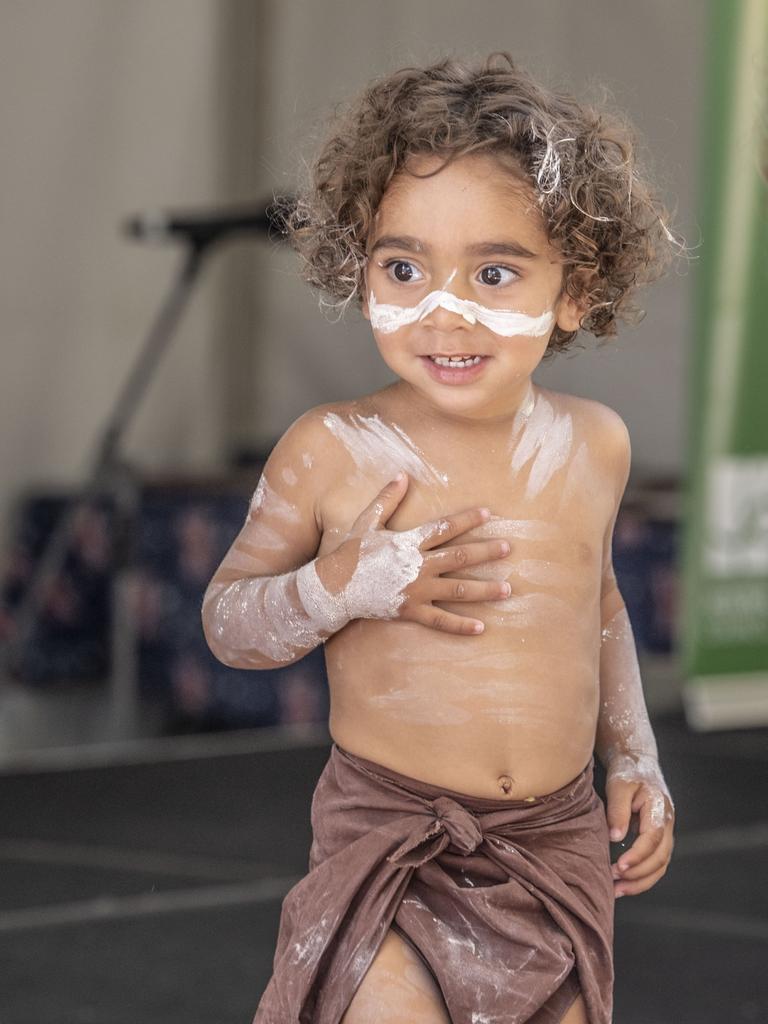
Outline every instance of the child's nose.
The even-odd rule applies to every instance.
[[[449,292],[445,290],[447,294],[441,296],[441,302],[437,304],[422,318],[422,322],[438,329],[446,330],[453,329],[462,325],[467,326],[475,322],[475,318],[469,311],[462,307],[463,297],[451,288]]]
[[[423,319],[422,323],[439,330],[453,330],[462,326],[468,326],[468,320],[461,313],[446,309],[441,306],[439,306],[434,309]]]

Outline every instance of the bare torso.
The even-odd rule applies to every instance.
[[[492,798],[540,796],[563,786],[583,769],[593,752],[599,700],[600,593],[602,541],[612,511],[613,483],[594,443],[594,403],[533,385],[529,402],[517,417],[513,431],[445,430],[408,414],[395,387],[358,402],[340,403],[325,421],[342,450],[343,469],[322,500],[323,534],[318,556],[334,549],[361,510],[400,467],[411,477],[407,494],[386,527],[402,531],[443,515],[486,505],[494,518],[450,543],[486,536],[504,537],[512,545],[508,557],[466,569],[452,577],[506,579],[512,587],[511,597],[494,602],[441,604],[449,611],[483,620],[486,630],[478,636],[450,635],[404,620],[356,619],[325,643],[331,702],[330,733],[339,746],[405,774],[465,793]]]

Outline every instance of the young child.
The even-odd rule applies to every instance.
[[[607,405],[540,387],[530,379],[541,360],[571,347],[580,327],[598,336],[613,335],[636,284],[656,276],[675,245],[663,210],[636,165],[632,132],[621,119],[540,87],[503,52],[476,67],[454,59],[398,71],[376,81],[340,116],[315,162],[311,182],[285,224],[311,282],[344,305],[357,300],[396,382],[362,398],[314,407],[291,425],[270,454],[241,530],[205,592],[201,619],[211,651],[227,666],[259,669],[287,665],[324,643],[331,698],[331,753],[313,795],[310,871],[284,898],[272,976],[255,1015],[256,1024],[476,1023],[607,1024],[612,1020],[614,897],[646,891],[666,872],[672,851],[674,810],[645,706],[632,631],[612,567],[612,532],[630,467],[630,442],[623,419]],[[626,837],[633,812],[640,828],[635,843],[612,867],[608,839]],[[607,770],[606,811],[593,786],[594,751]]]

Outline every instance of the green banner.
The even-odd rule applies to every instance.
[[[699,199],[702,240],[695,272],[695,311],[691,355],[692,370],[682,558],[681,654],[684,677],[683,701],[688,721],[697,730],[768,724],[768,160],[767,156],[768,10],[767,0],[711,0],[709,73],[703,107]]]

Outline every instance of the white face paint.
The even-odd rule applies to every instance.
[[[553,311],[546,311],[537,318],[514,310],[489,308],[470,300],[462,300],[447,290],[441,289],[430,292],[414,307],[404,307],[393,304],[378,304],[372,290],[369,297],[369,311],[371,327],[384,333],[391,333],[406,325],[419,321],[439,306],[459,314],[472,325],[479,321],[495,333],[505,337],[524,335],[536,337],[546,334],[555,321]]]

